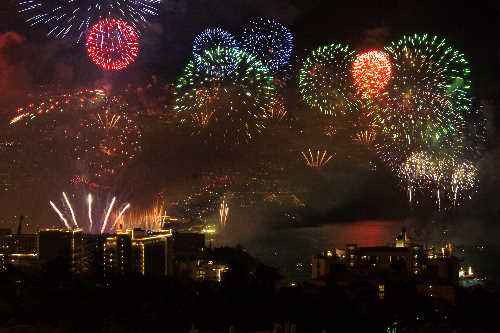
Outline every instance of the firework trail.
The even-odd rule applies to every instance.
[[[75,226],[78,228],[78,223],[77,223],[75,214],[71,204],[69,201],[65,192],[63,192],[63,196],[67,205],[67,206],[70,210],[73,221]]]
[[[65,218],[63,214],[60,211],[55,205],[52,201],[49,201],[49,202],[52,207],[56,212],[65,225],[68,230],[71,230],[71,228],[68,222]]]
[[[115,198],[114,196],[109,207],[106,214],[104,221],[102,225],[101,232],[101,234],[103,234],[105,229],[106,228],[108,219],[114,204],[116,200],[116,196]]]
[[[321,153],[318,149],[317,153],[314,156],[310,148],[309,150],[308,148],[309,156],[306,155],[306,153],[302,152],[301,153],[304,159],[305,159],[306,165],[312,168],[318,168],[322,167],[328,163],[334,155],[330,155],[327,157],[327,152],[326,150]],[[327,158],[325,159],[326,156]]]
[[[127,209],[130,208],[130,204],[127,204],[120,212],[113,223],[112,227],[110,228],[113,229],[114,229],[117,223]]]
[[[82,228],[89,233],[93,233],[94,229],[98,227],[100,234],[103,234],[107,229],[114,230],[117,223],[123,216],[125,212],[132,206],[129,203],[125,204],[118,214],[113,213],[113,208],[116,204],[116,197],[114,197],[105,210],[105,216],[103,219],[99,219],[98,225],[95,224],[93,216],[95,214],[93,208],[94,200],[93,196],[89,193],[86,198],[84,207],[87,209],[88,225],[79,226],[77,223],[77,216],[78,216],[65,192],[63,192],[63,205],[69,210],[69,214],[65,214],[70,216],[74,223],[72,227],[63,213],[62,213],[52,201],[49,201],[50,205],[57,214],[68,230],[72,230],[76,228]],[[110,218],[115,219],[110,229],[109,227],[108,221]],[[87,220],[84,218],[80,218],[80,222]]]
[[[77,42],[82,41],[92,25],[107,17],[113,17],[122,19],[128,22],[137,29],[142,28],[146,26],[149,18],[158,15],[161,1],[157,0],[67,0],[63,1],[49,0],[18,0],[18,12],[27,16],[26,22],[31,26],[44,26],[48,32],[47,36],[59,39],[69,37],[75,37]]]
[[[124,220],[123,219],[124,229],[142,228],[146,230],[159,231],[164,227],[164,223],[168,221],[176,221],[177,219],[171,217],[166,214],[166,207],[158,202],[155,202],[153,208],[150,209],[137,211],[133,212],[129,212]]]
[[[354,140],[360,144],[369,146],[370,145],[375,141],[376,137],[376,132],[368,130],[362,130],[358,132],[357,132],[355,137]]]
[[[226,202],[224,198],[220,205],[219,213],[220,217],[220,225],[223,230],[226,227],[228,218],[229,208],[228,204]]]

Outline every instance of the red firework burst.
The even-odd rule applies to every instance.
[[[391,63],[387,55],[383,52],[376,50],[371,50],[358,55],[353,63],[352,74],[353,74],[354,84],[357,88],[358,93],[364,98],[371,98],[379,94],[382,89],[387,85],[391,77],[392,68]]]
[[[87,50],[90,57],[93,62],[106,70],[120,70],[126,67],[135,60],[138,52],[138,36],[132,27],[122,20],[116,19],[106,18],[92,27],[87,38]]]

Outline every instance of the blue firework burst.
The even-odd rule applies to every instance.
[[[265,19],[261,17],[250,22],[244,29],[242,37],[243,46],[248,53],[256,55],[270,71],[273,74],[277,74],[286,69],[291,57],[293,49],[293,36],[289,29],[275,20]]]
[[[211,76],[218,77],[223,77],[233,72],[240,61],[239,52],[231,51],[239,49],[238,44],[232,34],[220,28],[216,28],[214,29],[206,29],[194,39],[193,50],[194,61],[198,68]]]

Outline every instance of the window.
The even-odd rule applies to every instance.
[[[385,296],[385,285],[381,284],[379,284],[378,289],[378,294],[379,300],[384,300]]]

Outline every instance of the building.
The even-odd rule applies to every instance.
[[[88,273],[92,273],[102,277],[103,271],[104,248],[104,244],[106,240],[106,236],[98,234],[83,234],[83,241],[81,259],[81,272]]]
[[[312,279],[318,279],[330,275],[341,267],[361,272],[378,271],[383,271],[400,274],[408,276],[413,275],[419,275],[424,267],[425,253],[421,247],[417,245],[413,245],[410,247],[391,247],[387,246],[369,247],[359,247],[355,244],[347,244],[345,251],[340,250],[336,250],[336,252],[328,251],[312,258]]]
[[[19,254],[33,254],[38,252],[38,238],[36,234],[12,234],[10,229],[0,229],[0,253],[5,254],[10,254],[14,253]]]
[[[34,272],[40,270],[39,258],[37,253],[24,253],[26,254],[18,253],[11,254],[2,254],[3,260],[0,261],[3,262],[4,267],[6,271],[8,266],[12,267],[19,271],[30,272]],[[2,263],[0,263],[1,267]]]
[[[7,228],[0,228],[0,238],[4,237],[5,236],[11,235],[12,234],[11,229]]]
[[[204,268],[200,270],[200,266],[203,266],[205,261],[205,233],[200,233],[175,232],[173,235],[173,240],[169,255],[169,261],[171,264],[170,269],[173,275],[180,275],[196,279],[200,279],[200,276],[204,274]]]
[[[205,243],[205,234],[201,233],[193,233],[175,232],[173,235],[173,254],[177,260],[197,260],[201,259],[204,255]]]
[[[0,271],[7,271],[10,267],[14,267],[19,270],[30,271],[39,269],[38,258],[38,238],[36,234],[20,234],[21,229],[20,228],[22,221],[22,216],[18,230],[18,234],[12,234],[11,229],[5,228],[0,229]]]
[[[103,268],[105,277],[109,277],[117,274],[122,275],[134,272],[136,267],[132,253],[132,247],[131,234],[127,233],[119,233],[107,237],[103,245]]]
[[[317,279],[327,276],[336,271],[336,269],[339,265],[343,265],[342,260],[343,258],[333,254],[331,250],[326,252],[318,255],[312,258],[312,267],[311,265],[312,273],[312,279],[316,280]]]
[[[140,229],[129,229],[125,231],[120,231],[115,235],[108,236],[104,244],[104,268],[105,276],[110,277],[114,275],[122,275],[132,273],[138,273],[144,276],[152,277],[165,276],[169,274],[169,248],[171,248],[172,234],[170,230],[156,233],[149,233]]]
[[[61,260],[61,263],[68,266],[72,272],[80,272],[82,268],[82,261],[81,261],[83,252],[84,236],[81,229],[70,230],[56,229],[42,229],[39,233],[39,257],[41,265],[46,265],[57,260]]]
[[[172,233],[166,233],[164,234],[154,234],[149,236],[133,239],[132,244],[135,254],[136,260],[135,262],[140,273],[144,276],[153,277],[164,276],[168,275],[168,243]]]
[[[17,269],[27,271],[31,271],[39,269],[38,254],[38,238],[36,234],[11,234],[10,229],[2,229],[0,232],[0,271],[7,271],[9,267],[14,267]]]
[[[38,238],[37,234],[12,234],[3,237],[3,244],[2,248],[4,249],[4,253],[21,254],[34,254],[38,253]]]
[[[380,301],[390,298],[402,292],[401,286],[411,283],[420,294],[449,303],[453,303],[455,299],[455,289],[458,284],[458,259],[452,255],[451,244],[438,250],[434,249],[425,249],[420,245],[410,242],[404,228],[402,232],[397,238],[394,246],[359,247],[355,244],[348,244],[344,250],[327,251],[312,258],[312,280],[323,283],[326,277],[332,278],[339,284],[345,287],[350,285],[352,294],[357,295],[354,299],[362,299],[368,295]],[[364,289],[360,286],[364,285]]]
[[[8,260],[6,255],[2,254],[0,254],[0,273],[2,272],[6,272],[7,270],[8,265],[7,260]]]
[[[228,266],[226,265],[214,263],[213,261],[201,261],[201,260],[197,262],[195,267],[193,267],[193,273],[194,273],[192,278],[196,280],[202,280],[216,282],[222,282],[224,273],[228,270]]]

